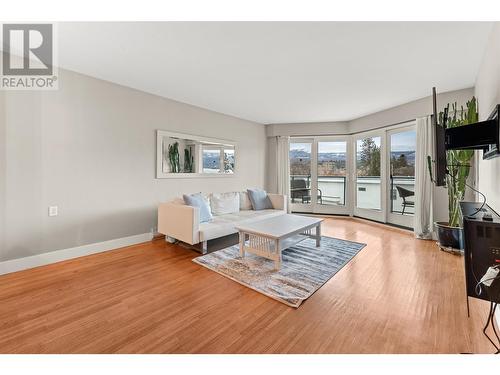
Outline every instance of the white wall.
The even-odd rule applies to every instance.
[[[321,123],[301,123],[279,124],[271,124],[266,126],[266,132],[268,137],[281,135],[282,136],[299,136],[322,135],[340,135],[349,133],[349,122],[325,122]]]
[[[428,115],[432,114],[433,110],[432,105],[432,98],[429,96],[411,102],[382,111],[356,119],[349,122],[349,130],[353,133],[360,132],[378,127],[391,125],[404,122]],[[473,88],[467,88],[460,90],[440,93],[438,88],[438,93],[437,102],[438,110],[442,110],[447,103],[457,102],[459,106],[466,103],[474,94]],[[429,87],[429,94],[431,94],[432,87]]]
[[[149,232],[156,226],[156,208],[158,203],[188,192],[240,190],[252,186],[263,187],[265,178],[266,142],[265,129],[262,125],[202,109],[68,71],[59,70],[59,90],[52,92],[0,92],[0,260],[6,260]],[[192,179],[155,179],[156,147],[156,128],[237,141],[237,171],[235,177]],[[47,210],[49,205],[58,205],[59,217],[48,217]]]
[[[495,105],[500,103],[500,23],[496,23],[492,31],[477,77],[475,89],[475,93],[478,99],[480,120],[485,120],[494,108]],[[482,160],[482,154],[479,160],[478,183],[479,190],[485,194],[489,205],[498,212],[500,212],[500,158],[496,158],[488,160]]]

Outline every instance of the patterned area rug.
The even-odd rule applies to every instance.
[[[231,246],[221,250],[193,259],[194,262],[274,299],[296,308],[331,278],[357,254],[366,244],[359,243],[322,236],[320,248],[315,246],[315,239],[306,239],[294,246],[283,251],[282,257],[283,261],[280,271],[274,270],[274,262],[262,257],[247,253],[244,259],[239,257],[239,245]]]

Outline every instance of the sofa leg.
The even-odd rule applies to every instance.
[[[176,239],[167,235],[165,235],[165,242],[173,244],[176,243]]]
[[[207,241],[203,241],[202,244],[202,254],[206,254],[208,249]]]

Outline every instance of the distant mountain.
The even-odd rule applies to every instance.
[[[344,161],[346,158],[346,154],[344,153],[319,153],[318,156],[319,161]],[[311,155],[307,152],[303,150],[292,150],[289,152],[290,158],[291,159],[310,159]]]
[[[308,159],[311,157],[310,153],[303,150],[290,150],[289,155],[291,160],[292,159],[297,159],[301,158],[304,159]]]
[[[327,161],[346,161],[346,153],[318,153],[318,162]],[[415,163],[415,151],[391,151],[391,158],[393,157],[398,158],[402,155],[404,155],[409,165]],[[311,159],[311,154],[303,150],[291,150],[289,153],[291,159]],[[358,156],[360,154],[358,151]]]
[[[346,157],[346,153],[319,153],[318,155],[318,159],[320,162],[323,161],[345,161]]]

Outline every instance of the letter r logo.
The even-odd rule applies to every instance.
[[[53,71],[53,29],[52,24],[4,24],[3,27],[3,75],[52,75]]]

